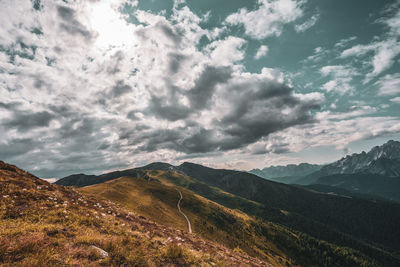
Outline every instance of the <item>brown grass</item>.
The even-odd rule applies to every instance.
[[[186,266],[218,266],[222,264],[237,266],[261,266],[267,264],[243,254],[232,251],[218,244],[207,242],[196,236],[157,224],[133,213],[109,201],[102,200],[82,194],[71,188],[65,188],[50,184],[31,175],[13,166],[0,162],[0,266],[7,266]],[[110,255],[104,259],[92,245],[104,250]]]

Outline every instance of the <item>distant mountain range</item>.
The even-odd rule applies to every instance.
[[[304,176],[308,175],[321,169],[323,165],[319,165],[304,163],[298,164],[300,165],[291,164],[284,166],[274,166],[268,167],[261,169],[254,169],[248,172],[256,175],[266,179],[285,183],[289,184]]]
[[[326,191],[329,186],[331,193],[343,193],[343,188],[347,193],[347,195],[360,196],[376,198],[383,198],[389,200],[400,202],[400,142],[391,140],[382,145],[374,147],[367,153],[363,151],[362,153],[349,155],[335,162],[324,166],[305,164],[264,168],[263,170],[253,170],[250,172],[270,180],[289,184],[308,185],[323,185],[323,187],[313,186],[314,191],[321,187],[321,191]]]
[[[323,167],[318,171],[301,180],[306,184],[313,182],[313,179],[329,175],[338,174],[354,174],[358,173],[373,174],[391,177],[400,177],[400,142],[391,140],[381,146],[377,146],[373,148],[367,153],[363,151],[362,153],[349,155],[333,163],[327,165]]]

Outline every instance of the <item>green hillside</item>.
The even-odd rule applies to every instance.
[[[221,243],[230,248],[244,251],[248,254],[272,262],[277,266],[293,265],[308,266],[383,266],[384,258],[380,263],[372,258],[356,250],[344,247],[340,247],[324,241],[318,240],[306,234],[291,230],[285,227],[250,216],[236,209],[230,209],[200,196],[192,191],[175,185],[178,184],[188,187],[198,186],[197,191],[208,191],[212,194],[233,203],[237,203],[243,210],[245,206],[262,210],[262,206],[258,203],[247,200],[208,186],[182,174],[162,171],[150,171],[142,178],[121,177],[104,183],[81,188],[80,191],[105,198],[121,204],[127,208],[158,223],[187,230],[186,220],[178,212],[176,205],[179,197],[176,187],[183,193],[182,211],[190,218],[194,233],[213,241]],[[282,210],[280,214],[286,214]]]

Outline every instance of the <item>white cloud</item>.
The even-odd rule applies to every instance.
[[[261,45],[257,51],[257,52],[254,58],[257,59],[259,59],[265,56],[268,52],[269,48],[265,45]]]
[[[263,39],[270,36],[278,36],[282,33],[284,25],[294,21],[303,15],[302,5],[305,1],[289,0],[258,0],[259,7],[256,10],[250,11],[244,8],[241,9],[236,13],[229,15],[226,19],[226,23],[233,25],[243,25],[245,29],[246,34],[256,39]]]
[[[312,27],[316,24],[320,17],[320,16],[321,15],[317,14],[315,15],[314,15],[309,19],[303,23],[301,24],[295,25],[295,31],[298,32],[302,32],[306,31]]]
[[[13,0],[0,1],[1,45],[10,52],[0,52],[0,152],[0,157],[35,171],[48,178],[73,172],[96,172],[106,169],[116,169],[158,160],[173,161],[188,153],[199,154],[222,151],[240,150],[264,136],[295,124],[307,123],[312,120],[311,110],[318,108],[321,96],[317,94],[296,94],[293,89],[284,84],[283,74],[279,71],[265,68],[259,73],[246,72],[241,62],[244,58],[246,40],[233,36],[217,39],[222,28],[207,30],[200,26],[206,17],[199,17],[184,5],[174,6],[170,20],[162,15],[139,10],[131,14],[139,21],[138,25],[127,23],[125,16],[119,13],[120,7],[125,1],[112,2],[78,1],[58,4],[50,0],[41,1],[44,8],[40,11],[34,11],[30,0],[20,1],[17,6]],[[294,2],[286,0],[277,2],[260,2],[271,7],[288,21],[290,16],[285,10],[291,10]],[[204,35],[210,40],[208,45],[199,50],[199,42]],[[277,31],[280,27],[279,18],[273,20],[272,25]],[[31,28],[41,29],[34,33]],[[129,1],[134,7],[138,3]]]
[[[328,92],[335,91],[342,94],[352,90],[353,88],[351,84],[353,77],[358,74],[355,70],[349,67],[340,65],[333,65],[327,66],[322,67],[320,71],[323,76],[328,77],[334,78],[326,83],[321,87]]]
[[[352,36],[348,38],[346,38],[341,40],[335,44],[335,47],[340,48],[347,46],[349,43],[357,39],[357,37],[356,36]]]
[[[304,127],[293,127],[277,133],[271,134],[268,138],[268,142],[274,142],[275,138],[279,136],[279,143],[283,143],[290,147],[292,152],[298,152],[306,148],[330,145],[335,146],[338,150],[345,149],[351,142],[373,138],[400,132],[400,120],[396,117],[389,117],[369,116],[359,117],[353,112],[341,114],[319,114],[320,121],[312,126]],[[370,107],[363,111],[357,111],[366,114],[373,112],[374,110],[369,111]]]
[[[244,50],[242,49],[246,42],[246,40],[236,37],[230,36],[222,40],[218,40],[211,43],[205,49],[209,54],[213,65],[227,66],[231,65],[236,62],[240,61],[244,59]]]
[[[391,101],[395,103],[399,103],[400,105],[400,97],[394,97],[396,98],[392,98]]]
[[[388,74],[380,79],[375,83],[379,88],[379,94],[382,95],[395,95],[400,94],[400,74]]]
[[[364,83],[368,83],[369,82],[391,68],[394,65],[396,57],[400,54],[400,42],[398,41],[400,36],[400,9],[398,3],[390,6],[386,12],[391,15],[379,19],[378,22],[387,26],[388,27],[388,31],[378,38],[374,37],[375,40],[368,44],[363,45],[359,44],[345,50],[341,54],[340,58],[355,57],[365,57],[361,60],[368,62],[372,70],[366,76]]]

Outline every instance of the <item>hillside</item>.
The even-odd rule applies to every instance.
[[[400,177],[389,177],[381,175],[373,174],[338,174],[334,175],[330,175],[321,177],[313,184],[320,185],[326,185],[343,189],[356,194],[361,194],[368,195],[372,197],[376,197],[393,201],[400,203]]]
[[[154,170],[159,167],[173,171],[161,171],[164,173],[155,177],[148,173],[146,177],[160,181],[166,181],[172,184],[189,189],[197,194],[231,209],[237,209],[266,222],[273,222],[297,231],[302,235],[306,234],[318,240],[325,240],[335,245],[349,247],[369,255],[380,262],[385,266],[396,266],[400,262],[396,255],[399,245],[398,238],[399,205],[378,201],[373,202],[368,200],[323,194],[297,187],[271,182],[250,174],[236,171],[211,169],[200,165],[185,163],[179,166],[174,166],[167,164],[156,163],[139,169],[144,172],[146,168]],[[375,246],[385,248],[386,252],[382,251]],[[291,241],[283,246],[291,247]]]
[[[123,177],[99,184],[80,189],[80,191],[105,198],[121,204],[128,209],[158,222],[169,226],[187,230],[187,225],[185,219],[178,212],[176,204],[179,199],[177,189],[181,191],[183,195],[182,211],[190,218],[194,232],[206,238],[223,244],[231,248],[236,248],[244,251],[250,255],[272,262],[274,266],[298,265],[303,266],[334,266],[326,262],[334,262],[338,266],[359,266],[365,264],[372,264],[374,260],[357,251],[317,240],[307,235],[299,233],[273,223],[268,223],[247,215],[239,210],[232,210],[200,196],[189,190],[175,185],[175,183],[197,183],[193,179],[178,173],[173,173],[162,171],[149,171],[147,178],[139,178]],[[377,261],[372,265],[378,265]],[[220,194],[227,194],[221,191]]]
[[[235,171],[214,169],[190,163],[184,163],[178,167],[180,171],[196,179],[209,185],[217,187],[225,191],[236,195],[262,204],[266,207],[289,211],[302,216],[303,222],[309,219],[326,225],[330,228],[347,234],[353,236],[370,243],[378,244],[390,250],[399,251],[400,247],[399,236],[400,238],[400,230],[397,226],[400,222],[400,205],[383,202],[382,201],[374,202],[362,199],[350,199],[343,197],[320,194],[292,186],[272,182],[247,173]],[[298,227],[301,221],[289,226]],[[301,227],[301,231],[305,231],[305,227]]]
[[[270,266],[269,264],[248,256],[242,253],[228,249],[218,244],[204,240],[195,235],[158,224],[125,209],[109,201],[100,200],[94,197],[83,194],[71,188],[66,188],[50,184],[14,166],[0,162],[0,265],[7,266],[132,266],[187,266],[191,265],[204,266]]]

